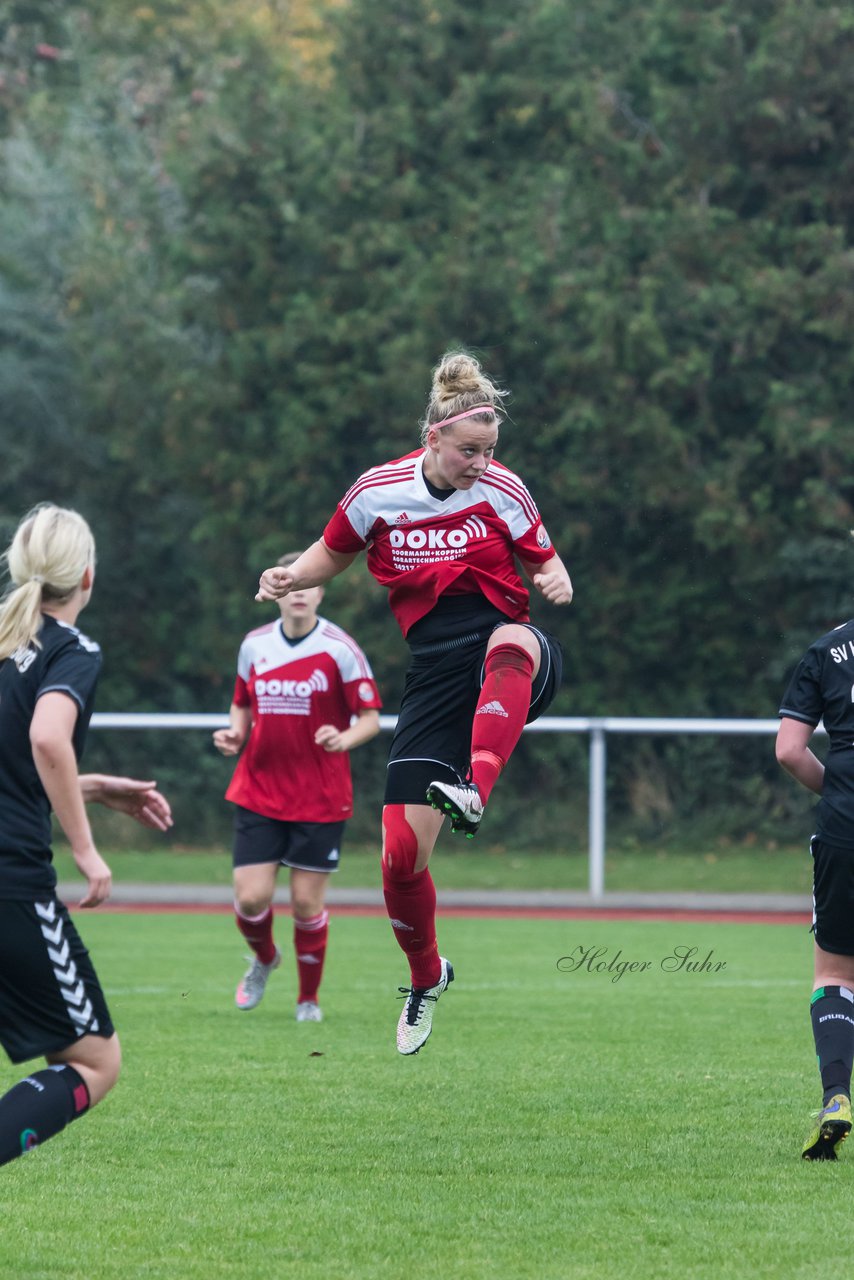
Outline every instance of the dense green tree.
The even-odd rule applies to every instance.
[[[534,602],[537,619],[556,626],[568,645],[568,679],[555,710],[570,713],[772,715],[787,671],[809,638],[849,614],[854,456],[850,417],[854,176],[849,137],[854,18],[826,0],[574,5],[552,0],[428,0],[301,4],[93,0],[83,5],[0,3],[2,194],[0,209],[0,378],[5,466],[0,515],[5,524],[46,491],[91,511],[103,552],[91,629],[111,635],[102,706],[215,709],[227,702],[235,643],[258,616],[250,597],[259,567],[319,533],[339,494],[365,466],[413,447],[434,359],[457,342],[475,349],[514,392],[500,457],[526,476],[577,584],[577,603],[559,619]],[[661,796],[661,811],[692,810],[726,787],[740,748],[651,746],[616,763],[621,792]],[[377,590],[359,568],[331,588],[329,606],[369,649],[393,710],[406,655]],[[538,739],[537,764],[544,778],[563,766],[565,745]],[[743,811],[777,804],[770,781],[761,794],[742,790]],[[680,758],[703,774],[699,791]]]

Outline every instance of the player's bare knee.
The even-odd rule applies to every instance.
[[[313,920],[324,911],[324,902],[322,897],[316,898],[302,894],[295,895],[292,889],[291,896],[291,910],[295,920],[302,921]]]
[[[247,919],[254,919],[264,915],[271,905],[271,899],[265,894],[247,892],[242,894],[237,894],[235,898],[236,907],[240,915]]]
[[[521,668],[528,675],[526,658],[533,663],[532,677],[538,673],[541,659],[540,645],[535,633],[522,625],[510,624],[496,628],[489,642],[486,659],[487,667],[492,664],[500,664],[518,669],[521,660]]]

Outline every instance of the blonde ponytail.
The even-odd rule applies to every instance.
[[[421,442],[425,443],[430,427],[478,406],[486,406],[480,413],[470,415],[472,421],[486,421],[501,414],[501,400],[508,395],[508,391],[500,388],[486,375],[477,359],[463,351],[446,352],[433,372],[431,390],[424,419],[421,424]]]
[[[80,585],[86,569],[94,567],[95,557],[94,539],[87,523],[77,512],[45,503],[33,508],[21,521],[10,546],[3,555],[13,584],[0,602],[0,661],[19,650],[38,643],[37,637],[42,621],[42,607],[47,602],[63,604]]]

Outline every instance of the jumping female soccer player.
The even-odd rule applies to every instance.
[[[255,954],[249,969],[238,986],[235,999],[238,1009],[251,1010],[261,1001],[270,975],[282,959],[273,937],[273,898],[280,864],[290,868],[290,894],[299,987],[296,1006],[297,1022],[319,1022],[323,1017],[318,998],[327,947],[328,923],[325,895],[330,874],[337,871],[346,820],[352,815],[353,799],[349,752],[378,734],[380,698],[369,662],[350,635],[317,613],[324,589],[293,590],[279,602],[281,618],[246,635],[240,649],[229,728],[215,731],[214,744],[224,756],[242,754],[225,797],[236,805],[233,852],[236,925]],[[292,565],[300,557],[292,552],[278,561],[280,568]]]
[[[26,1077],[0,1098],[0,1165],[50,1138],[101,1100],[117,1081],[121,1051],[95,970],[65,906],[57,898],[51,847],[51,808],[68,838],[76,865],[88,883],[80,906],[95,907],[109,896],[112,874],[94,845],[84,802],[96,802],[128,814],[146,826],[163,831],[172,825],[170,807],[152,782],[100,775],[78,775],[77,765],[84,743],[101,663],[100,647],[75,628],[77,616],[91,598],[96,551],[88,525],[76,512],[44,504],[24,517],[5,556],[14,586],[0,603],[0,1040],[13,1064],[43,1055],[49,1066]]]
[[[411,984],[397,1030],[397,1048],[404,1055],[418,1053],[430,1035],[435,1004],[454,977],[452,965],[439,955],[435,926],[436,893],[428,865],[444,816],[450,816],[452,829],[473,836],[493,787],[527,723],[545,712],[558,689],[563,665],[558,641],[529,623],[529,597],[516,569],[514,555],[545,600],[557,605],[571,603],[573,586],[522,480],[495,460],[503,395],[470,355],[451,351],[437,365],[421,434],[422,448],[364,473],[345,495],[321,537],[289,568],[272,567],[262,574],[256,600],[272,600],[333,578],[366,549],[369,570],[390,592],[390,606],[410,646],[412,656],[391,749],[383,815],[383,888],[392,929],[410,964]]]

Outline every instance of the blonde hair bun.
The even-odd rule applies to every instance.
[[[433,370],[431,390],[424,419],[421,424],[421,441],[426,444],[427,433],[431,425],[440,423],[475,406],[489,405],[493,414],[497,416],[501,413],[503,398],[509,394],[507,390],[500,388],[484,371],[479,361],[467,352],[458,350],[446,352]]]

